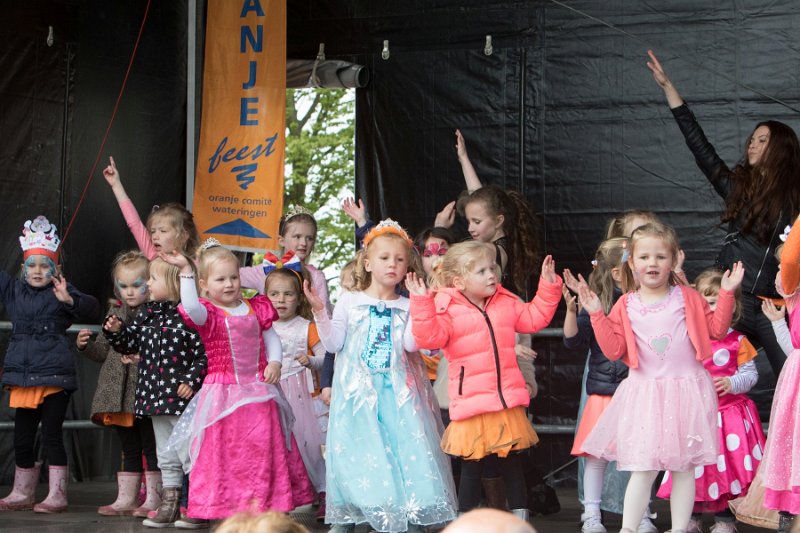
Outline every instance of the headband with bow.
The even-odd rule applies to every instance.
[[[265,274],[268,274],[274,270],[283,268],[291,270],[296,273],[302,278],[302,263],[299,257],[296,256],[294,251],[290,250],[280,259],[271,252],[265,252],[262,266]]]

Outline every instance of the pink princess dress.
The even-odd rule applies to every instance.
[[[695,512],[720,512],[728,508],[729,501],[747,494],[763,455],[765,439],[755,403],[745,394],[728,394],[718,397],[719,410],[716,421],[720,442],[720,450],[715,464],[695,467]],[[724,340],[712,342],[713,356],[705,360],[703,364],[711,377],[732,377],[741,365],[755,357],[756,351],[740,331],[731,330]],[[671,477],[667,472],[657,493],[658,497],[669,498],[672,486]]]
[[[792,294],[785,297],[786,305],[789,315],[789,324],[792,344],[795,348],[788,357],[779,375],[774,394],[764,458],[759,471],[765,489],[764,500],[764,507],[800,515],[800,396],[800,328],[800,290],[795,290]],[[782,262],[781,269],[785,268]],[[787,254],[786,248],[783,253]]]
[[[208,358],[208,372],[202,388],[193,399],[176,426],[169,445],[177,449],[190,475],[188,516],[195,518],[223,519],[240,511],[260,512],[271,510],[286,512],[313,501],[315,493],[304,467],[297,443],[291,433],[293,415],[279,387],[264,383],[263,374],[267,361],[262,332],[270,328],[277,314],[269,300],[261,295],[245,302],[249,308],[248,313],[240,316],[231,314],[205,300],[199,301],[207,309],[207,319],[204,325],[195,324],[181,305],[179,309],[187,324],[198,331],[205,345]]]
[[[718,455],[717,416],[717,395],[711,379],[701,362],[696,359],[696,350],[688,335],[683,294],[679,287],[673,285],[665,298],[653,304],[643,304],[637,291],[623,295],[638,353],[638,367],[629,369],[628,378],[622,381],[608,406],[583,444],[582,451],[596,457],[617,462],[619,471],[690,471],[697,466],[715,463]]]

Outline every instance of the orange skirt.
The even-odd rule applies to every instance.
[[[10,388],[9,403],[9,407],[14,408],[20,408],[37,409],[39,405],[43,403],[45,397],[62,391],[64,388],[52,386],[45,386],[23,387],[15,386]]]
[[[111,426],[132,427],[134,423],[134,413],[97,413],[92,416],[92,421],[98,425]]]
[[[584,408],[581,419],[577,428],[573,446],[571,451],[571,455],[585,457],[589,455],[580,450],[586,438],[595,426],[598,420],[606,408],[612,400],[612,396],[598,395],[589,395]]]
[[[510,452],[526,449],[538,443],[539,439],[525,413],[525,408],[521,406],[494,412],[481,414],[463,420],[451,421],[444,433],[441,446],[445,453],[469,460],[478,460],[495,453],[500,457],[507,457]]]

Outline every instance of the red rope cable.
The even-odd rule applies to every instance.
[[[152,0],[148,0],[146,6],[140,27],[131,55],[125,75],[108,124],[99,149],[92,166],[87,180],[73,214],[61,239],[61,246],[66,241],[72,226],[85,198],[87,192],[92,180],[112,127],[126,86],[143,32]]]

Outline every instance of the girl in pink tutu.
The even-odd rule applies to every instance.
[[[757,382],[758,374],[754,361],[757,351],[742,333],[731,329],[724,339],[711,341],[713,356],[704,360],[703,364],[711,376],[717,391],[719,409],[717,421],[720,449],[716,463],[695,469],[695,498],[694,511],[687,528],[687,533],[700,533],[702,529],[702,512],[715,512],[715,523],[712,533],[736,533],[734,516],[729,509],[728,502],[747,493],[763,454],[765,440],[759,416],[755,404],[746,394]],[[716,309],[723,273],[715,268],[703,272],[696,278],[694,286],[707,301],[711,310]],[[666,474],[657,495],[663,498],[669,498],[672,490],[672,478]],[[735,316],[739,314],[737,299]]]
[[[200,247],[197,256],[200,287],[207,299],[198,299],[192,267],[187,256],[162,254],[163,258],[181,269],[181,303],[179,310],[187,324],[197,330],[205,345],[208,358],[208,371],[202,388],[184,412],[170,439],[170,447],[178,452],[190,477],[188,517],[204,519],[222,519],[243,510],[258,512],[268,510],[289,511],[314,499],[314,492],[303,465],[297,444],[291,434],[293,415],[279,387],[282,353],[280,339],[271,326],[278,315],[269,300],[262,295],[246,300],[241,297],[238,260],[230,251],[211,240]]]
[[[291,251],[280,260],[268,252],[264,259],[264,269],[267,273],[264,292],[275,308],[279,318],[271,325],[280,336],[283,352],[280,385],[295,417],[293,433],[298,443],[300,452],[308,474],[320,497],[320,504],[316,517],[321,521],[325,515],[325,464],[322,455],[322,446],[326,441],[319,424],[315,398],[311,396],[315,391],[315,374],[322,368],[325,352],[315,325],[310,319],[311,310],[303,292],[304,269],[298,257]]]
[[[800,447],[800,399],[798,395],[800,387],[800,314],[800,238],[800,217],[795,221],[780,254],[780,270],[776,284],[779,293],[784,295],[789,318],[792,344],[794,348],[783,367],[776,385],[770,417],[770,427],[763,461],[759,472],[765,489],[764,507],[780,511],[780,526],[778,531],[788,533],[791,529],[794,518],[800,511],[800,457],[797,452]]]
[[[600,300],[581,277],[578,285],[580,301],[589,314],[598,344],[608,359],[622,359],[629,367],[629,377],[620,384],[611,401],[584,442],[581,450],[593,456],[618,463],[618,469],[632,472],[624,500],[622,531],[630,533],[636,530],[649,502],[651,487],[659,470],[671,471],[673,484],[671,503],[672,532],[686,532],[694,501],[694,469],[699,466],[716,463],[719,447],[716,425],[717,397],[713,382],[700,361],[712,356],[710,338],[722,339],[727,333],[734,307],[734,290],[741,284],[743,269],[740,262],[723,275],[717,307],[713,312],[700,294],[692,288],[678,284],[673,271],[679,254],[678,240],[673,228],[659,223],[649,223],[634,230],[630,240],[630,256],[626,264],[638,286],[636,290],[623,295],[606,315]]]

